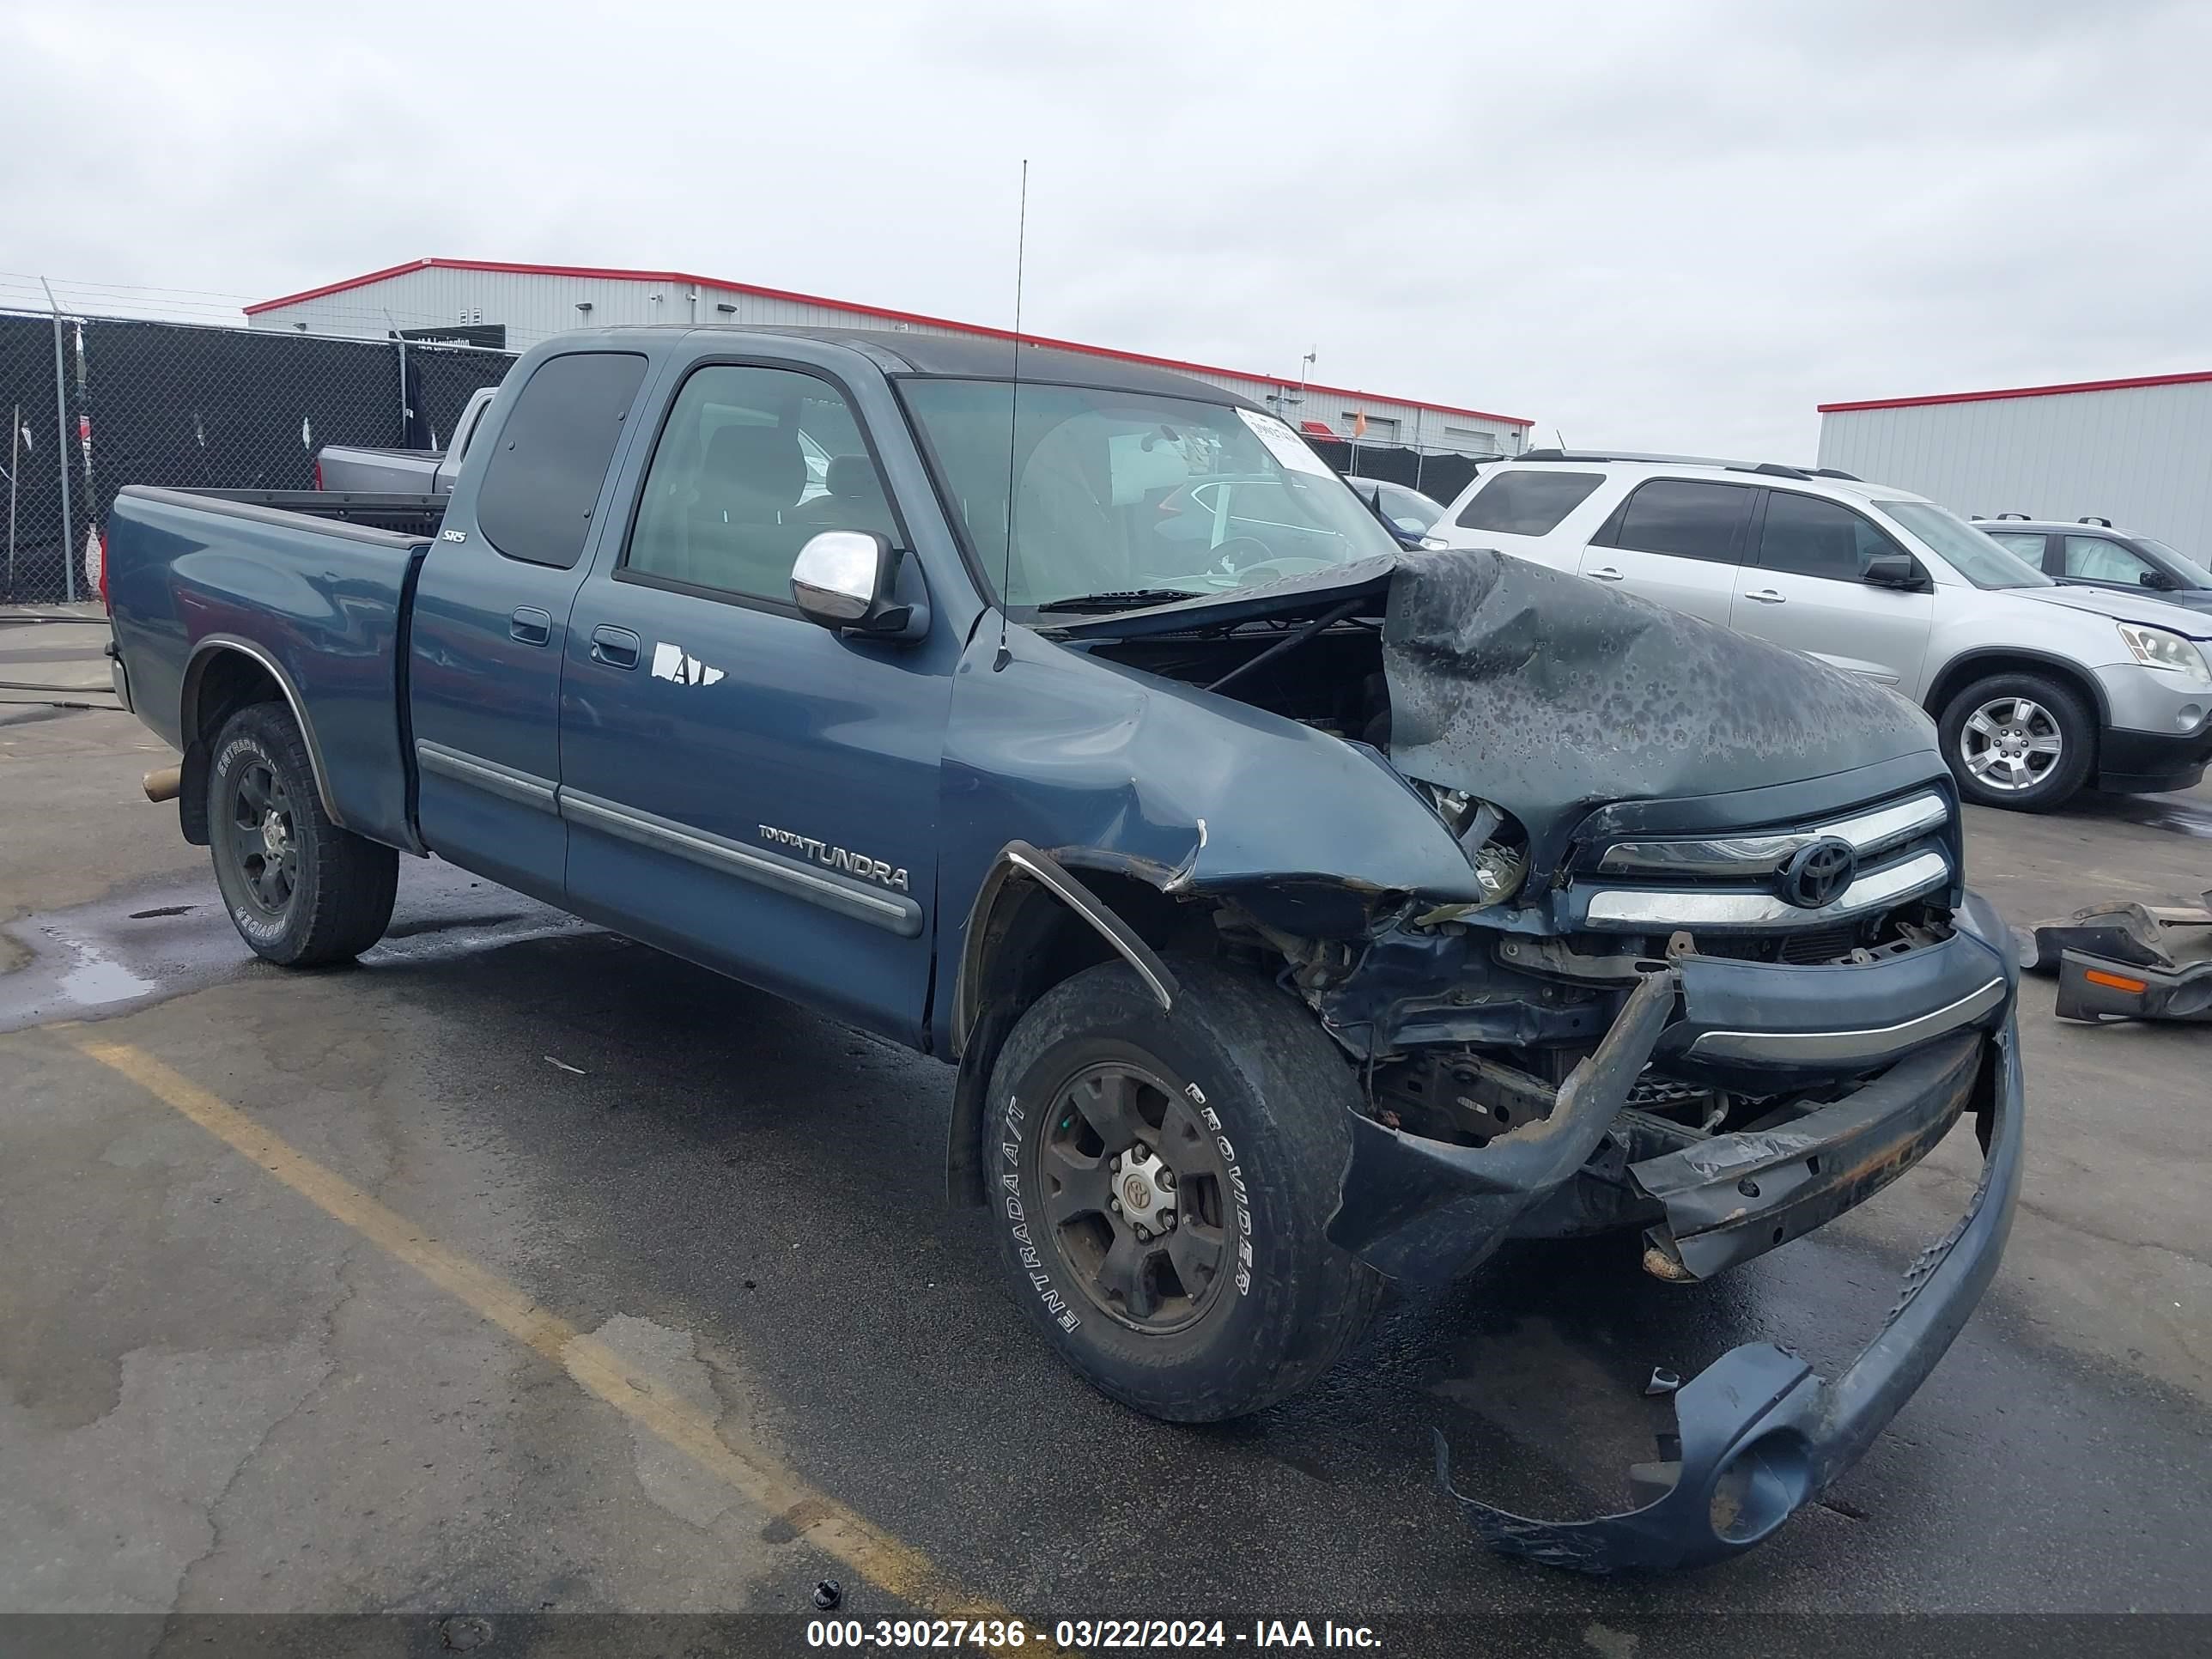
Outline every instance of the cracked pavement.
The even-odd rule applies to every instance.
[[[1740,1340],[1776,1339],[1832,1366],[1877,1325],[1904,1261],[1957,1212],[1978,1165],[1964,1133],[1863,1211],[1706,1287],[1659,1285],[1612,1246],[1514,1248],[1449,1291],[1393,1297],[1371,1337],[1311,1395],[1243,1423],[1194,1431],[1146,1423],[1091,1394],[1030,1340],[996,1283],[981,1224],[941,1202],[948,1070],[431,864],[405,861],[394,936],[355,969],[289,975],[251,961],[216,903],[204,856],[135,791],[162,753],[126,715],[84,712],[27,720],[1,714],[0,994],[0,1612],[805,1612],[815,1579],[841,1577],[854,1616],[896,1615],[899,1600],[823,1554],[818,1510],[762,1503],[651,1425],[696,1422],[1006,1606],[1034,1615],[1551,1616],[1607,1640],[1692,1614],[1759,1610],[2212,1610],[2203,1501],[2212,1461],[2212,1212],[2207,1206],[2203,1028],[2059,1028],[2046,981],[2025,994],[2030,1178],[1998,1284],[1936,1375],[1831,1498],[1743,1561],[1674,1581],[1597,1585],[1487,1556],[1429,1483],[1427,1429],[1446,1429],[1462,1482],[1507,1504],[1610,1502],[1659,1420],[1640,1387],[1654,1364],[1688,1374]],[[78,1046],[94,1037],[149,1054],[582,1334],[665,1417],[615,1410],[578,1370],[529,1345]],[[2205,884],[2212,790],[2041,819],[1971,816],[1972,876],[2017,926],[2104,896],[2185,897]]]

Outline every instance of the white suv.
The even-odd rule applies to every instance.
[[[1429,533],[1450,545],[1486,547],[1620,586],[1656,602],[1796,649],[1896,688],[1937,720],[1944,753],[1967,799],[2026,811],[2055,807],[2087,784],[2124,793],[2187,788],[2201,779],[2212,748],[2212,617],[2144,597],[2056,584],[1951,511],[1923,498],[1831,471],[1672,458],[1538,451],[1483,469]]]

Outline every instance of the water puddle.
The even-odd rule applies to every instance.
[[[59,975],[58,987],[61,995],[80,1006],[89,1008],[127,1000],[153,993],[158,988],[154,981],[145,979],[82,943],[46,930],[76,955],[77,965]]]

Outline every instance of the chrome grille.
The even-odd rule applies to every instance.
[[[1575,882],[1584,926],[1607,931],[1653,934],[1689,930],[1707,954],[1738,954],[1765,960],[1826,961],[1849,951],[1863,928],[1905,903],[1950,885],[1956,874],[1949,830],[1953,810],[1946,796],[1931,791],[1807,823],[1722,836],[1637,836],[1601,848],[1594,872]],[[1780,876],[1797,852],[1828,837],[1848,842],[1861,862],[1843,891],[1817,908],[1790,902],[1780,890]],[[1790,942],[1771,951],[1721,951],[1714,940],[1732,934]]]
[[[1621,842],[1607,848],[1596,867],[1602,872],[1632,872],[1666,876],[1714,876],[1735,878],[1778,872],[1797,851],[1824,836],[1849,842],[1863,860],[1910,842],[1948,823],[1950,808],[1942,795],[1929,793],[1810,828],[1719,838],[1670,838]]]

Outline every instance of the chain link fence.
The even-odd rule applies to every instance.
[[[501,380],[514,359],[507,352],[396,340],[360,341],[242,329],[107,319],[0,313],[0,412],[14,410],[16,430],[4,449],[11,507],[0,581],[0,604],[43,604],[92,597],[96,564],[90,547],[118,489],[130,483],[182,487],[312,489],[316,451],[329,443],[429,448],[443,446],[471,392]]]

